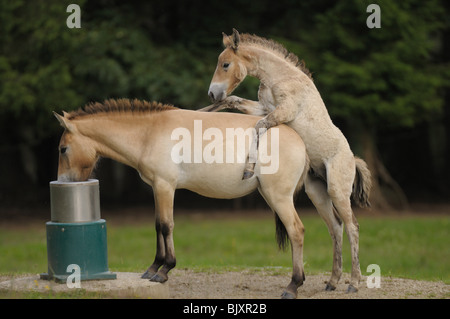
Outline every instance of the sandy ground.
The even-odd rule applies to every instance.
[[[236,298],[269,299],[279,298],[283,290],[290,280],[290,276],[285,274],[279,275],[275,269],[263,270],[252,270],[236,272],[211,273],[197,272],[185,269],[174,269],[168,282],[170,294],[170,298],[179,298],[188,299],[199,298],[232,299]],[[381,277],[380,288],[367,288],[366,277],[361,281],[359,292],[351,294],[346,293],[349,278],[349,274],[343,274],[340,283],[335,291],[329,292],[324,290],[326,281],[330,278],[328,274],[307,275],[304,285],[298,289],[298,298],[303,299],[407,299],[413,298],[428,299],[450,299],[450,286],[440,282],[419,281],[415,280],[386,277]]]
[[[169,286],[140,279],[140,274],[127,272],[115,272],[117,278],[113,280],[102,280],[80,281],[79,287],[87,292],[96,293],[95,296],[101,298],[138,298],[161,299],[169,298]],[[38,274],[33,275],[17,276],[8,279],[6,276],[0,277],[0,290],[8,292],[4,295],[14,298],[21,298],[21,292],[59,293],[73,291],[78,287],[70,287],[65,283],[58,283],[46,280],[42,280]],[[71,285],[74,282],[70,281]]]
[[[185,269],[175,269],[171,271],[169,281],[164,284],[157,284],[141,279],[139,273],[117,273],[117,280],[88,281],[81,282],[81,288],[91,292],[101,292],[101,296],[105,298],[143,298],[196,299],[278,299],[284,288],[290,280],[286,270],[280,271],[275,268],[271,269],[254,269],[242,271],[212,272],[202,272]],[[319,275],[307,275],[305,283],[298,291],[298,299],[450,299],[450,286],[443,283],[386,277],[381,277],[380,288],[367,288],[366,277],[361,281],[359,292],[350,294],[346,293],[349,274],[344,274],[336,290],[331,292],[324,291],[325,284],[329,274],[321,274]],[[68,291],[67,285],[40,280],[38,275],[9,278],[4,276],[0,278],[0,289],[10,291],[14,290],[47,292],[51,290],[55,292]]]

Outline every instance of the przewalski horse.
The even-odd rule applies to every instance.
[[[111,158],[136,169],[144,181],[152,186],[155,200],[157,244],[154,262],[141,277],[157,282],[165,282],[168,278],[168,273],[176,264],[173,236],[174,225],[173,214],[174,193],[176,189],[188,189],[204,196],[227,199],[241,197],[258,189],[276,215],[277,243],[283,248],[288,238],[291,244],[293,269],[292,279],[282,296],[286,298],[296,298],[297,288],[304,282],[303,253],[304,227],[295,209],[293,199],[294,194],[302,185],[309,167],[305,147],[300,137],[289,127],[282,125],[267,132],[268,138],[261,140],[260,146],[273,156],[271,160],[279,160],[278,168],[269,173],[262,172],[271,165],[268,161],[255,166],[255,178],[243,181],[242,177],[253,128],[260,117],[238,114],[207,113],[184,110],[162,104],[121,99],[88,105],[82,110],[55,116],[65,129],[60,141],[59,154],[58,181],[82,181],[88,179],[99,157]]]
[[[305,182],[305,191],[326,223],[333,241],[334,251],[332,275],[326,286],[326,290],[334,290],[341,276],[342,270],[342,221],[344,222],[351,246],[352,266],[351,280],[347,292],[357,292],[361,274],[358,255],[359,237],[359,226],[351,208],[351,196],[360,207],[370,206],[368,199],[371,186],[370,173],[365,162],[354,156],[344,135],[333,123],[304,63],[277,42],[248,34],[239,34],[235,29],[230,37],[223,33],[224,50],[219,56],[217,66],[210,85],[208,94],[215,104],[200,110],[205,111],[217,111],[224,108],[237,109],[248,114],[264,116],[255,126],[256,131],[247,163],[243,179],[251,177],[253,173],[260,129],[268,129],[274,126],[285,123],[296,131],[304,141],[310,161],[311,170]],[[260,83],[257,102],[233,96],[227,97],[244,79],[248,75],[258,78]]]

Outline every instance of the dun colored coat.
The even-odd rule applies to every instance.
[[[245,34],[241,35],[234,29],[231,36],[223,35],[224,51],[219,55],[218,62],[208,93],[215,104],[205,108],[201,111],[217,111],[224,108],[237,109],[248,114],[264,116],[255,126],[256,130],[246,167],[243,173],[243,179],[249,178],[253,175],[257,154],[259,135],[267,129],[282,124],[286,124],[295,130],[305,143],[310,162],[311,170],[305,182],[305,190],[326,223],[333,241],[334,253],[332,274],[325,290],[334,290],[341,276],[342,270],[342,220],[344,223],[351,247],[352,263],[352,272],[348,292],[357,292],[361,274],[359,260],[359,226],[351,208],[351,196],[362,207],[370,205],[368,199],[371,186],[370,173],[365,162],[354,156],[344,135],[333,123],[322,99],[312,80],[310,73],[294,54],[290,53],[279,43],[253,35]],[[259,101],[252,101],[234,96],[228,96],[244,79],[248,75],[258,78],[260,82],[258,97]]]
[[[173,236],[174,227],[173,210],[175,190],[180,188],[190,190],[204,196],[215,198],[237,198],[258,190],[276,214],[277,234],[278,243],[282,247],[287,237],[291,241],[293,269],[292,280],[283,293],[283,298],[293,298],[297,296],[297,289],[304,281],[303,258],[304,227],[295,209],[293,199],[295,192],[302,187],[309,163],[302,140],[290,127],[283,126],[267,131],[267,135],[278,134],[278,139],[267,138],[261,141],[260,147],[270,151],[277,150],[279,163],[277,170],[269,174],[263,173],[263,169],[271,163],[256,163],[254,177],[244,181],[241,178],[250,143],[242,143],[244,150],[235,149],[240,145],[233,141],[245,138],[245,130],[253,128],[260,117],[238,114],[207,113],[184,110],[162,104],[127,100],[111,100],[86,106],[84,110],[61,115],[54,113],[58,120],[65,129],[60,141],[58,176],[58,181],[80,181],[87,180],[100,157],[110,158],[135,168],[146,183],[152,186],[155,200],[157,244],[154,262],[145,272],[142,277],[157,282],[165,282],[168,278],[168,273],[176,264]],[[234,155],[243,151],[243,160],[229,160],[218,158],[214,161],[202,159],[213,142],[217,151],[222,150],[224,158],[230,150]],[[180,132],[192,137],[186,144],[181,139]],[[200,149],[197,155],[194,139],[198,139],[200,133]],[[207,133],[215,132],[215,141],[208,141]],[[226,132],[232,128],[235,133],[230,139]],[[198,123],[203,124],[200,132],[195,132]],[[192,144],[192,150],[179,148],[180,143],[189,148]],[[192,154],[187,159],[180,151]]]

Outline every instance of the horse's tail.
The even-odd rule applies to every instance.
[[[352,196],[353,200],[361,207],[371,207],[369,200],[370,191],[372,186],[371,175],[370,170],[369,170],[365,161],[355,156],[356,173],[353,185]]]
[[[276,212],[275,213],[276,235],[276,238],[279,249],[284,251],[288,245],[288,236],[287,231],[284,225]]]
[[[276,238],[278,246],[280,250],[285,250],[288,245],[289,241],[288,234],[284,225],[281,220],[278,216],[276,212],[275,213],[276,234]],[[293,200],[294,201],[296,197],[296,196],[302,187],[310,168],[310,161],[308,156],[306,152],[305,153],[305,163],[304,165],[302,174],[298,182],[294,193]]]

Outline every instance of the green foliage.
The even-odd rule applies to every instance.
[[[232,28],[278,40],[304,60],[313,73],[316,84],[332,116],[348,123],[355,120],[377,132],[384,127],[412,127],[441,115],[445,92],[450,82],[450,68],[443,55],[443,34],[449,30],[448,11],[440,0],[377,1],[381,8],[381,29],[368,29],[366,24],[368,0],[333,1],[260,0],[257,6],[251,6],[244,0],[216,1],[206,4],[200,1],[146,1],[118,2],[113,0],[93,1],[75,1],[81,8],[81,29],[69,29],[66,25],[68,0],[19,0],[0,2],[0,150],[8,162],[22,155],[24,166],[35,159],[48,164],[48,159],[36,154],[48,141],[59,134],[61,130],[51,111],[72,111],[91,101],[101,101],[107,98],[135,98],[158,101],[190,109],[197,109],[209,104],[207,90],[216,65],[217,57],[222,49],[221,32],[230,33]],[[253,100],[257,98],[258,81],[249,77],[233,93]],[[46,184],[49,177],[42,175],[41,183]],[[35,170],[33,179],[37,181]]]
[[[446,14],[439,1],[377,1],[381,9],[381,28],[370,29],[366,27],[366,19],[370,13],[365,13],[367,6],[372,2],[355,0],[324,3],[321,11],[310,9],[312,13],[303,24],[311,26],[306,33],[303,29],[298,31],[294,41],[287,41],[287,46],[300,56],[304,57],[314,73],[316,83],[332,115],[351,121],[356,118],[374,127],[391,126],[405,126],[410,127],[425,120],[429,120],[441,112],[443,104],[442,88],[447,85],[448,73],[444,68],[439,69],[433,62],[433,57],[439,49],[438,32],[445,27]]]
[[[41,124],[34,129],[45,137],[52,110],[73,110],[88,102],[114,97],[126,97],[156,100],[189,108],[198,108],[209,103],[206,93],[220,47],[220,31],[230,31],[234,25],[244,32],[253,32],[278,39],[305,60],[315,74],[316,82],[332,114],[346,119],[359,118],[370,124],[412,126],[419,121],[430,118],[441,110],[442,100],[439,90],[444,86],[445,72],[431,63],[432,54],[438,49],[438,33],[444,26],[446,15],[439,1],[380,1],[382,29],[370,29],[366,27],[366,8],[370,1],[328,1],[293,4],[289,2],[272,5],[272,12],[279,17],[267,27],[268,12],[261,8],[248,8],[231,12],[222,18],[209,14],[199,15],[200,3],[184,3],[176,5],[170,1],[159,3],[116,4],[111,1],[95,4],[79,1],[82,13],[82,29],[68,29],[65,22],[69,14],[65,10],[70,1],[47,1],[18,1],[2,3],[2,48],[0,56],[0,115],[17,119],[23,115]],[[247,81],[238,93],[254,97],[257,84]],[[219,2],[207,8],[216,13],[225,9]],[[242,8],[243,4],[237,0],[235,6]],[[189,14],[196,17],[194,22]]]
[[[187,50],[182,45],[160,46],[154,44],[142,28],[128,24],[127,17],[121,19],[120,8],[105,8],[101,11],[90,11],[84,1],[79,1],[82,14],[82,29],[69,29],[66,25],[67,14],[66,8],[70,1],[17,1],[2,4],[2,49],[0,55],[0,115],[4,119],[16,121],[21,118],[22,122],[32,123],[33,135],[39,139],[53,133],[57,126],[50,111],[72,110],[81,107],[87,102],[122,97],[138,98],[172,103],[190,108],[198,108],[208,102],[206,91],[208,82],[214,68],[203,63],[202,56]]]

